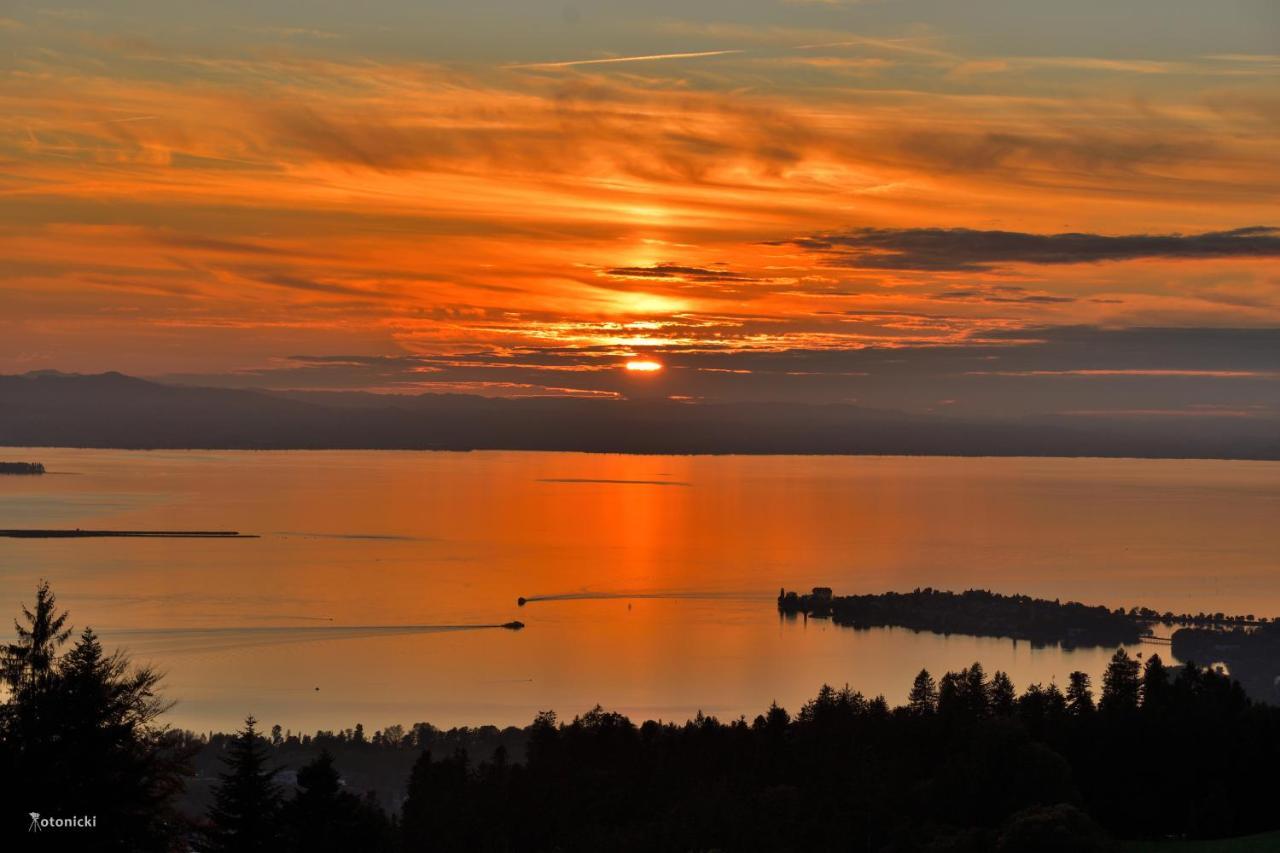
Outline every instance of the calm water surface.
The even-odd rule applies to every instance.
[[[74,621],[166,670],[174,725],[231,730],[246,713],[296,729],[403,724],[524,724],[545,708],[569,717],[599,703],[641,718],[683,719],[700,710],[726,717],[759,713],[774,699],[793,710],[825,681],[900,701],[920,666],[939,672],[976,661],[1009,671],[1017,684],[1064,679],[1073,668],[1100,674],[1109,650],[1061,651],[998,640],[842,629],[820,621],[782,621],[772,605],[778,589],[829,585],[841,592],[980,587],[1095,603],[1280,615],[1280,464],[1256,462],[858,457],[653,457],[544,453],[303,452],[142,452],[8,449],[0,457],[44,462],[51,475],[0,478],[0,527],[234,529],[262,536],[245,540],[0,540],[0,615],[14,614],[42,576],[49,578]],[[483,627],[514,619],[527,623],[522,633]],[[518,596],[562,596],[518,608]]]

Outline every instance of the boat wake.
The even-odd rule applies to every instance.
[[[503,629],[516,630],[523,627],[522,623],[511,622],[503,624],[446,625],[292,626],[255,626],[103,630],[104,639],[128,645],[134,652],[173,654],[210,652],[293,643],[364,639],[403,635],[417,635]]]

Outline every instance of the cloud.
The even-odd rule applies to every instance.
[[[932,294],[928,298],[933,300],[948,301],[971,301],[995,304],[1005,303],[1010,304],[1064,304],[1076,302],[1076,298],[1042,293],[1028,293],[1024,287],[1009,285],[975,285],[967,287],[956,288]]]
[[[659,279],[703,283],[749,283],[760,280],[725,268],[688,266],[672,263],[661,263],[646,267],[617,267],[606,269],[605,273],[610,276],[625,278]]]
[[[1218,259],[1280,257],[1280,229],[1262,225],[1231,230],[1186,235],[1170,234],[1107,235],[1084,233],[1041,234],[960,228],[864,228],[813,235],[788,241],[800,248],[825,255],[829,264],[845,267],[871,269],[943,271],[986,271],[1012,264],[1060,265],[1155,258],[1170,259]]]
[[[1032,330],[993,332],[962,345],[881,342],[856,349],[792,349],[744,352],[671,345],[650,350],[668,369],[639,383],[621,367],[628,357],[616,349],[528,348],[477,350],[450,356],[305,355],[277,361],[271,367],[220,375],[170,375],[165,379],[191,384],[301,391],[375,390],[409,394],[425,392],[515,396],[629,397],[641,390],[696,401],[830,403],[855,401],[864,407],[923,412],[948,399],[948,412],[958,416],[1019,416],[1068,410],[1169,410],[1214,407],[1251,411],[1257,417],[1280,418],[1280,329],[1154,329],[1105,330],[1089,327],[1043,327]],[[351,405],[377,402],[366,398]]]
[[[1280,293],[1264,264],[1104,265],[1092,269],[1064,264],[1141,256],[1133,238],[1095,235],[1184,231],[1196,236],[1151,237],[1162,256],[1235,257],[1277,239],[1273,230],[1199,234],[1256,221],[1276,192],[1274,94],[1263,88],[1178,80],[1175,92],[1153,75],[1127,75],[1123,87],[1072,88],[1053,75],[989,74],[963,81],[948,74],[963,57],[935,55],[939,39],[869,40],[834,32],[755,27],[672,30],[620,55],[745,46],[746,53],[714,59],[589,65],[564,73],[512,72],[497,54],[468,62],[351,55],[338,44],[244,51],[101,40],[75,52],[53,43],[25,57],[23,84],[0,94],[2,182],[17,205],[0,237],[0,364],[207,372],[259,365],[286,352],[409,352],[451,356],[480,349],[559,348],[752,352],[922,345],[975,346],[995,330],[1019,334],[1045,324],[1265,326],[1280,325]],[[585,371],[495,376],[515,368],[471,365],[458,380],[498,392],[546,383],[586,388]],[[1001,266],[1043,263],[1026,291],[1010,290]],[[833,68],[882,68],[875,85]],[[829,232],[851,222],[880,231]],[[715,388],[690,387],[688,396],[717,396]],[[932,230],[1013,228],[1022,233]]]

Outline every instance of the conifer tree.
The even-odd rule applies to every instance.
[[[1080,671],[1075,671],[1070,674],[1068,686],[1066,693],[1068,712],[1075,716],[1086,716],[1095,710],[1095,706],[1091,688],[1091,680],[1088,674]]]
[[[1104,685],[1100,708],[1106,713],[1127,713],[1137,710],[1140,692],[1139,671],[1139,663],[1133,659],[1121,648],[1113,656],[1104,675]]]
[[[1170,690],[1168,667],[1166,667],[1158,654],[1152,654],[1147,660],[1143,666],[1140,690],[1143,712],[1148,713],[1159,713],[1167,703]]]
[[[71,636],[66,613],[57,611],[56,599],[47,582],[40,582],[34,609],[23,608],[24,624],[17,624],[17,641],[5,647],[4,679],[9,689],[0,714],[0,743],[6,781],[20,780],[24,800],[38,804],[50,814],[96,814],[93,849],[107,851],[171,850],[179,829],[171,803],[181,788],[190,752],[157,721],[170,706],[159,695],[160,675],[150,668],[134,668],[122,653],[107,654],[95,633],[86,627],[71,650],[60,656],[57,648]]]
[[[938,698],[938,691],[935,681],[927,669],[922,669],[915,678],[908,699],[908,706],[914,715],[921,716],[932,714],[937,710]]]
[[[27,625],[16,619],[14,625],[17,641],[5,647],[4,679],[14,694],[47,689],[53,677],[57,650],[70,636],[72,629],[65,624],[70,614],[56,611],[56,598],[47,581],[43,580],[38,584],[34,611],[22,604],[22,614]]]
[[[280,832],[279,815],[281,803],[280,791],[274,779],[278,769],[268,767],[268,751],[256,728],[257,720],[249,715],[244,727],[230,743],[227,756],[223,760],[227,767],[214,794],[214,802],[209,814],[209,823],[201,849],[210,853],[256,853],[276,850],[279,846]]]
[[[994,715],[1001,717],[1009,717],[1013,715],[1016,703],[1016,691],[1014,685],[1008,675],[1002,671],[997,671],[993,676],[988,689],[990,710]]]
[[[284,849],[303,853],[340,853],[387,850],[392,846],[390,824],[380,806],[345,790],[331,753],[326,748],[314,760],[299,769],[297,778],[299,793],[282,808],[283,820],[288,838]]]

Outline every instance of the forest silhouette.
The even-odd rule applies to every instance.
[[[91,628],[76,634],[46,583],[16,621],[17,639],[4,649],[5,702],[0,710],[0,770],[6,783],[3,836],[27,831],[28,814],[96,816],[94,828],[60,830],[82,850],[337,851],[770,850],[975,851],[1108,850],[1124,839],[1221,838],[1280,829],[1275,768],[1280,757],[1280,708],[1251,701],[1227,675],[1189,663],[1172,670],[1153,654],[1143,662],[1118,649],[1102,677],[1097,697],[1089,674],[1072,672],[1065,687],[1033,685],[1018,693],[1008,675],[975,665],[935,678],[925,670],[916,675],[904,706],[826,685],[794,715],[775,704],[755,718],[722,721],[701,714],[682,724],[632,720],[598,707],[566,723],[544,711],[527,728],[439,731],[428,725],[296,735],[275,727],[265,735],[251,716],[235,735],[200,736],[167,727],[159,673],[105,651]],[[342,774],[344,766],[409,768],[401,789],[363,790]],[[52,832],[30,840],[34,849],[55,847]],[[190,792],[203,784],[210,794],[195,810]]]

